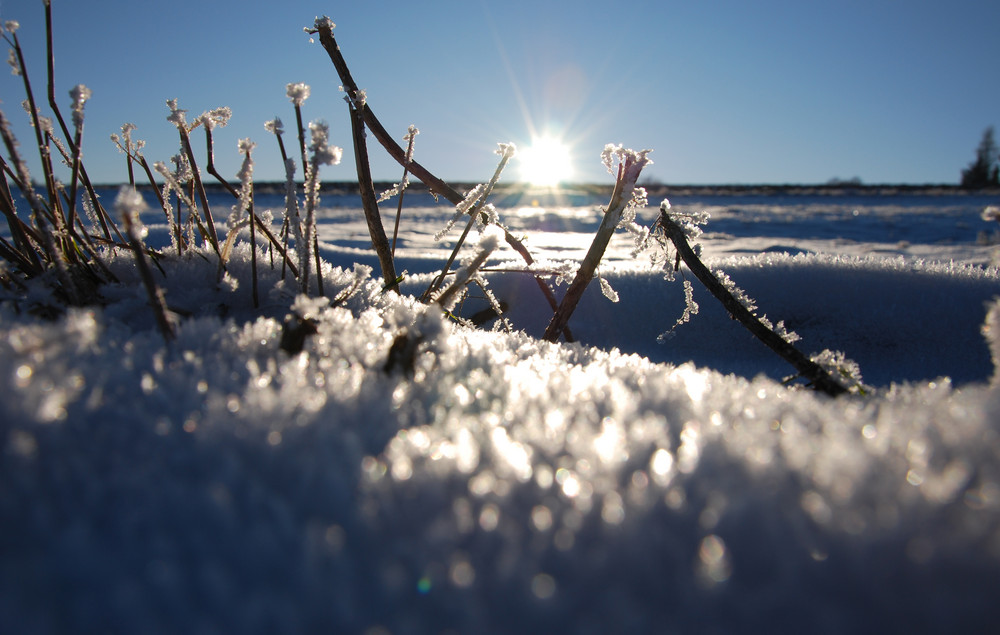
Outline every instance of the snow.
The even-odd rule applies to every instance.
[[[522,273],[488,273],[489,289],[506,305],[517,332],[462,327],[412,298],[426,287],[452,245],[432,240],[453,211],[410,194],[401,229],[397,268],[409,270],[401,295],[383,292],[360,210],[351,205],[318,210],[327,295],[355,288],[339,305],[301,297],[259,251],[261,309],[251,308],[249,245],[236,245],[224,284],[216,284],[217,263],[209,249],[180,261],[162,257],[158,281],[178,318],[176,340],[164,343],[128,253],[108,257],[123,284],[103,289],[107,307],[72,310],[52,321],[37,316],[25,303],[0,305],[0,376],[8,395],[0,405],[0,631],[41,633],[472,632],[984,632],[1000,617],[994,595],[1000,579],[1000,399],[994,362],[1000,357],[1000,310],[986,313],[1000,288],[993,247],[975,237],[991,229],[978,202],[887,197],[875,200],[725,199],[674,201],[674,208],[712,213],[701,240],[708,263],[731,277],[774,323],[782,320],[805,352],[840,351],[859,364],[870,393],[833,399],[780,383],[792,370],[751,337],[694,281],[699,313],[658,343],[685,311],[683,271],[673,283],[631,256],[632,237],[617,234],[601,273],[621,299],[612,304],[593,283],[569,324],[580,344],[540,342],[549,314],[534,281]],[[600,219],[593,206],[563,206],[498,204],[500,215],[547,267],[581,258]],[[487,269],[524,268],[490,236],[470,251],[497,246]],[[149,214],[150,241],[169,245],[161,215]],[[459,310],[470,316],[487,302],[470,298]],[[39,287],[31,292],[37,308],[48,300]]]

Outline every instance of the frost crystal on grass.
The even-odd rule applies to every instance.
[[[693,284],[688,280],[684,280],[683,284],[685,300],[685,307],[681,316],[669,330],[657,336],[657,340],[660,344],[674,337],[676,333],[676,329],[683,324],[690,322],[692,316],[699,313],[700,308],[693,296]]]
[[[231,118],[232,112],[231,108],[227,107],[221,107],[207,111],[200,116],[199,120],[206,129],[210,131],[216,127],[225,127]]]
[[[329,145],[329,126],[323,121],[309,123],[309,127],[311,135],[311,142],[309,149],[312,154],[314,163],[318,165],[335,165],[340,163],[343,151],[340,147]]]
[[[345,95],[344,99],[355,109],[362,110],[366,104],[367,100],[366,89],[358,89],[353,96],[349,95]],[[341,90],[344,90],[341,85]]]
[[[752,314],[756,315],[756,311],[758,307],[753,299],[751,298],[739,287],[735,283],[724,271],[717,269],[712,272],[722,285],[732,294],[734,298],[748,310]]]
[[[15,51],[13,49],[9,49],[8,57],[7,61],[11,69],[11,74],[15,76],[21,76],[20,68]]]
[[[378,197],[377,202],[381,203],[397,195],[408,187],[409,183],[409,179],[408,176],[398,183],[382,192]]]
[[[266,130],[271,133],[280,136],[284,131],[283,124],[280,118],[276,117],[274,119],[267,121],[264,125]]]
[[[147,208],[145,201],[140,193],[135,189],[129,186],[121,186],[114,202],[114,208],[120,217],[127,220],[129,224],[133,227],[137,236],[144,239],[148,231],[139,219],[139,215]]]
[[[238,146],[239,152],[244,155],[241,167],[236,176],[240,180],[239,199],[237,204],[232,207],[232,214],[229,221],[230,230],[234,229],[241,219],[244,211],[248,210],[251,204],[253,171],[254,165],[251,154],[256,145],[248,138],[238,140]]]
[[[314,24],[314,28],[317,30],[324,27],[332,31],[336,26],[332,19],[327,16],[323,16],[315,18]],[[309,27],[306,27],[306,30],[309,31]]]
[[[452,284],[435,297],[434,301],[446,311],[452,311],[466,285],[472,280],[477,278],[479,270],[485,263],[487,259],[498,247],[503,237],[503,232],[498,227],[490,226],[484,229],[480,235],[478,250],[472,258],[456,271],[455,278]]]
[[[310,97],[310,86],[304,83],[289,83],[286,87],[286,94],[295,106],[301,106]]]
[[[612,302],[615,303],[619,302],[619,296],[608,281],[603,276],[597,275],[601,290],[603,295]]]
[[[481,197],[486,189],[486,184],[477,184],[465,197],[460,203],[455,206],[455,213],[443,229],[436,233],[434,237],[435,241],[440,241],[465,214],[469,213],[469,211]]]
[[[796,333],[794,331],[788,330],[783,320],[781,320],[771,328],[776,334],[789,344],[793,344],[796,342],[801,340],[801,337]]]
[[[812,356],[811,360],[847,386],[850,391],[865,394],[869,389],[864,385],[859,365],[851,359],[847,358],[843,352],[839,351],[824,350],[820,353]]]
[[[115,133],[111,134],[110,138],[116,145],[121,153],[132,154],[136,156],[141,156],[139,152],[145,145],[145,140],[140,140],[132,141],[132,131],[136,130],[137,126],[131,123],[126,123],[121,126],[122,134],[120,137]]]
[[[178,99],[169,99],[166,103],[171,112],[167,119],[170,122],[179,128],[186,128],[186,118],[185,114],[187,111],[178,107]]]
[[[76,128],[82,127],[84,119],[84,108],[86,101],[88,101],[92,95],[92,91],[83,84],[79,84],[69,91],[72,101],[72,118]]]
[[[416,126],[411,124],[408,128],[408,132],[402,139],[407,142],[406,163],[410,163],[412,160],[415,137],[420,133]]]

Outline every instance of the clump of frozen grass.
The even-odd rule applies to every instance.
[[[83,127],[84,117],[84,109],[86,102],[92,97],[92,92],[89,88],[82,84],[78,84],[69,92],[72,100],[72,119],[75,127],[79,129]]]
[[[212,131],[229,123],[232,113],[228,106],[207,111],[190,123],[176,99],[168,100],[168,121],[178,129],[180,150],[170,171],[162,161],[153,165],[166,184],[157,193],[168,221],[172,220],[171,194],[176,196],[178,210],[171,237],[180,258],[187,242],[195,253],[200,249],[195,240],[199,235],[218,256],[220,279],[233,280],[225,268],[242,228],[249,226],[255,307],[257,303],[257,232],[258,228],[283,258],[282,267],[293,269],[299,291],[309,295],[314,270],[318,295],[323,296],[323,272],[316,229],[316,211],[319,205],[319,167],[339,163],[343,151],[330,143],[329,127],[323,122],[309,123],[310,143],[306,144],[302,108],[312,92],[306,83],[289,83],[285,91],[295,111],[299,145],[299,163],[303,171],[302,193],[305,216],[300,218],[295,159],[286,154],[282,138],[284,127],[277,117],[264,125],[277,138],[286,172],[286,205],[280,239],[270,234],[270,214],[258,219],[253,210],[253,141],[241,139],[238,149],[244,159],[234,188],[214,168]],[[413,161],[413,142],[418,130],[411,125],[405,137],[406,150],[385,141],[385,132],[368,107],[366,93],[355,85],[332,38],[333,21],[317,18],[314,27],[343,80],[351,114],[359,181],[368,221],[388,289],[397,287],[393,261],[403,197],[411,170],[435,192],[444,192],[456,206],[456,216],[438,237],[442,238],[464,214],[470,217],[444,267],[421,297],[451,310],[473,282],[480,286],[498,315],[501,308],[480,274],[487,258],[498,247],[500,236],[524,257],[530,272],[540,272],[523,245],[500,225],[498,214],[488,200],[505,166],[517,151],[513,144],[499,144],[497,151],[501,158],[493,177],[463,198]],[[45,159],[47,143],[53,143],[74,171],[69,214],[63,213],[58,198],[64,190],[51,175],[51,162],[46,164],[47,207],[31,192],[31,181],[11,152],[16,171],[42,231],[39,245],[43,260],[16,253],[9,260],[27,269],[53,267],[70,301],[81,302],[86,286],[71,266],[90,256],[93,265],[83,264],[86,272],[103,268],[86,233],[78,233],[73,209],[77,177],[87,184],[86,174],[79,160],[84,106],[91,92],[80,85],[71,92],[75,137],[62,125],[68,143],[60,143],[53,121],[41,114],[30,96],[26,105]],[[557,304],[549,286],[536,274],[535,278],[555,312],[543,337],[552,341],[562,337],[572,340],[567,323],[584,289],[595,276],[605,297],[617,302],[617,294],[599,273],[599,265],[612,233],[620,227],[634,234],[637,251],[648,246],[658,227],[648,230],[636,224],[636,211],[648,204],[647,192],[636,183],[644,167],[650,164],[649,150],[636,151],[609,143],[600,155],[607,170],[616,176],[614,192],[590,250],[573,277],[562,301]],[[225,244],[221,246],[189,135],[198,126],[205,130],[208,152],[206,169],[234,195]],[[403,166],[401,181],[378,199],[372,191],[370,201],[364,197],[371,184],[364,141],[367,127]],[[709,273],[749,316],[787,346],[797,338],[780,323],[772,325],[765,316],[756,316],[756,305],[721,272]],[[380,249],[375,230],[384,239],[377,203],[393,195],[400,196],[391,248]],[[134,126],[125,125],[114,141],[127,156],[130,184],[134,185],[133,162],[143,165],[152,183],[152,173],[131,137]],[[481,243],[456,271],[451,270],[472,227],[480,227]],[[108,222],[94,195],[87,214],[102,225],[109,245],[116,225]],[[696,239],[704,217],[677,215],[683,237]],[[14,27],[3,35],[13,46],[11,60],[23,75],[24,64]],[[677,323],[682,324],[698,311],[689,281],[685,280],[686,310]],[[145,249],[130,232],[128,242],[140,268]],[[12,220],[16,245],[32,245],[23,228]],[[186,241],[181,233],[181,205],[189,207]],[[289,238],[294,232],[297,267],[289,259]],[[133,227],[133,216],[123,217],[128,234]],[[443,285],[447,276],[454,276],[451,285]],[[670,265],[664,254],[662,264]],[[569,275],[557,272],[558,279]]]

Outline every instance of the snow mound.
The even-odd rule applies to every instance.
[[[264,272],[267,306],[249,319],[248,290],[215,284],[211,259],[190,258],[165,281],[168,304],[191,315],[180,322],[176,340],[167,346],[123,273],[125,284],[107,310],[75,310],[52,322],[41,322],[8,306],[0,313],[0,374],[11,396],[0,404],[0,631],[45,632],[773,632],[981,631],[999,618],[994,590],[1000,584],[1000,396],[994,383],[957,387],[949,380],[897,383],[868,396],[833,399],[791,388],[763,375],[750,379],[688,364],[655,363],[649,357],[580,345],[542,343],[524,332],[504,333],[461,328],[412,298],[383,293],[364,271],[326,271],[329,294],[357,285],[357,293],[339,306],[295,299],[272,271]],[[996,284],[994,273],[772,255],[722,265],[770,313],[767,292],[804,293],[808,304],[825,295],[812,287],[850,289],[844,277],[887,293],[898,287],[964,296],[963,289]],[[633,317],[617,324],[637,328],[661,314],[655,303],[636,300],[649,281],[634,273],[609,276]],[[300,351],[283,345],[293,312],[312,327],[302,337]],[[826,317],[834,298],[817,311],[825,319],[853,318],[863,323],[872,302]],[[996,351],[996,310],[987,325]],[[775,312],[808,340],[808,329]],[[781,285],[755,287],[757,280],[781,278]],[[667,328],[679,314],[670,307]]]

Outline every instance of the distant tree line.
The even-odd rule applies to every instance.
[[[1000,185],[1000,154],[994,139],[994,129],[992,125],[984,131],[982,139],[976,151],[976,159],[962,173],[961,183],[962,187],[973,189]]]

